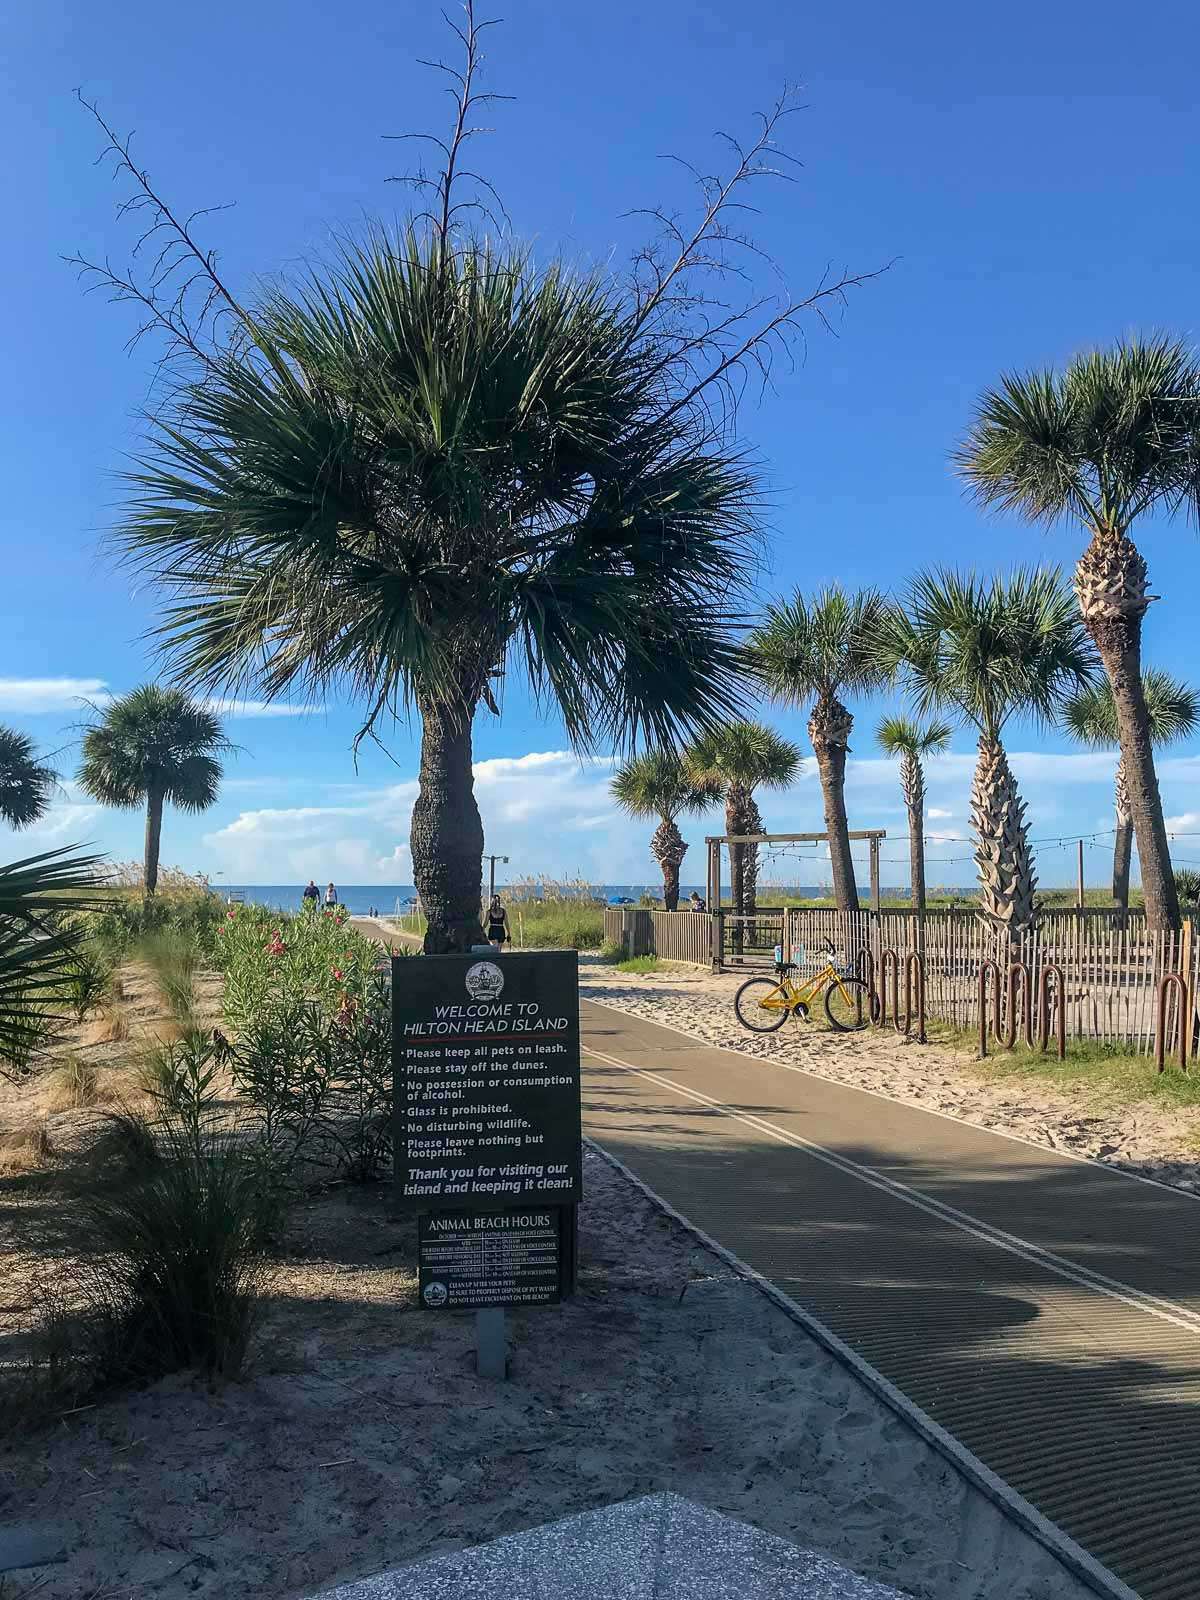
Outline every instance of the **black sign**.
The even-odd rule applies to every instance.
[[[495,1306],[530,1306],[554,1304],[573,1290],[575,1208],[566,1206],[514,1211],[477,1212],[435,1211],[421,1216],[418,1223],[420,1304],[432,1310],[467,1310]]]
[[[574,1204],[581,1198],[581,1131],[577,953],[571,950],[519,954],[405,957],[393,961],[394,1164],[400,1205],[409,1210],[525,1209]]]

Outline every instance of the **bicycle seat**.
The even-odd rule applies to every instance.
[[[791,961],[786,962],[777,962],[775,965],[775,970],[780,973],[793,972],[797,970],[797,963]]]

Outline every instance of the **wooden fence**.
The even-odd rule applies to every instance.
[[[1026,964],[1035,996],[1042,968],[1052,963],[1062,970],[1067,1037],[1112,1042],[1149,1054],[1154,1049],[1159,981],[1166,973],[1183,973],[1194,1005],[1200,984],[1200,916],[1190,913],[1180,934],[1151,933],[1141,913],[1102,908],[1046,911],[1035,931],[1024,936],[1012,952],[986,929],[971,909],[931,911],[923,919],[910,910],[864,911],[845,919],[835,908],[762,908],[753,919],[734,918],[731,913],[665,912],[633,907],[605,909],[604,941],[623,944],[629,956],[647,955],[738,972],[770,965],[775,941],[804,971],[825,964],[827,942],[833,944],[839,963],[863,963],[868,951],[878,971],[883,950],[919,951],[925,960],[927,1016],[971,1032],[978,1026],[978,976],[985,961],[996,960],[1004,971],[1012,958]]]
[[[925,960],[927,1015],[968,1031],[977,1028],[979,972],[989,959],[1006,972],[1011,960],[1026,965],[1035,996],[1043,967],[1053,964],[1062,970],[1067,1037],[1115,1043],[1149,1054],[1154,1048],[1159,980],[1167,973],[1183,973],[1194,997],[1200,969],[1200,924],[1189,915],[1180,934],[1150,932],[1142,915],[1091,908],[1045,912],[1035,930],[1025,934],[1011,950],[969,910],[928,913],[923,919],[910,912],[861,913],[847,920],[826,909],[789,911],[787,931],[792,957],[803,967],[824,959],[825,940],[832,941],[841,959],[857,963],[868,950],[878,971],[882,951],[891,947],[902,956],[917,949]]]
[[[604,940],[606,944],[623,944],[628,956],[654,955],[664,959],[710,966],[712,962],[712,920],[708,915],[690,911],[668,912],[637,907],[605,908],[604,917]]]

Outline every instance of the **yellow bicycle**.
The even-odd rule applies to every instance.
[[[861,979],[847,974],[833,965],[834,945],[826,939],[825,948],[830,958],[819,971],[801,982],[792,975],[798,970],[795,962],[778,962],[776,968],[777,978],[753,977],[740,987],[735,997],[734,1008],[739,1022],[748,1030],[763,1033],[776,1031],[791,1014],[803,1021],[808,1019],[812,1002],[822,994],[825,1013],[831,1026],[838,1031],[857,1031],[871,1020],[876,1002],[868,985]]]

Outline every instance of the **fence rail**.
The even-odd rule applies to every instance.
[[[604,915],[604,940],[606,944],[622,944],[629,957],[652,955],[664,959],[709,966],[713,963],[713,919],[707,915],[688,911],[668,912],[636,907],[605,908]]]

